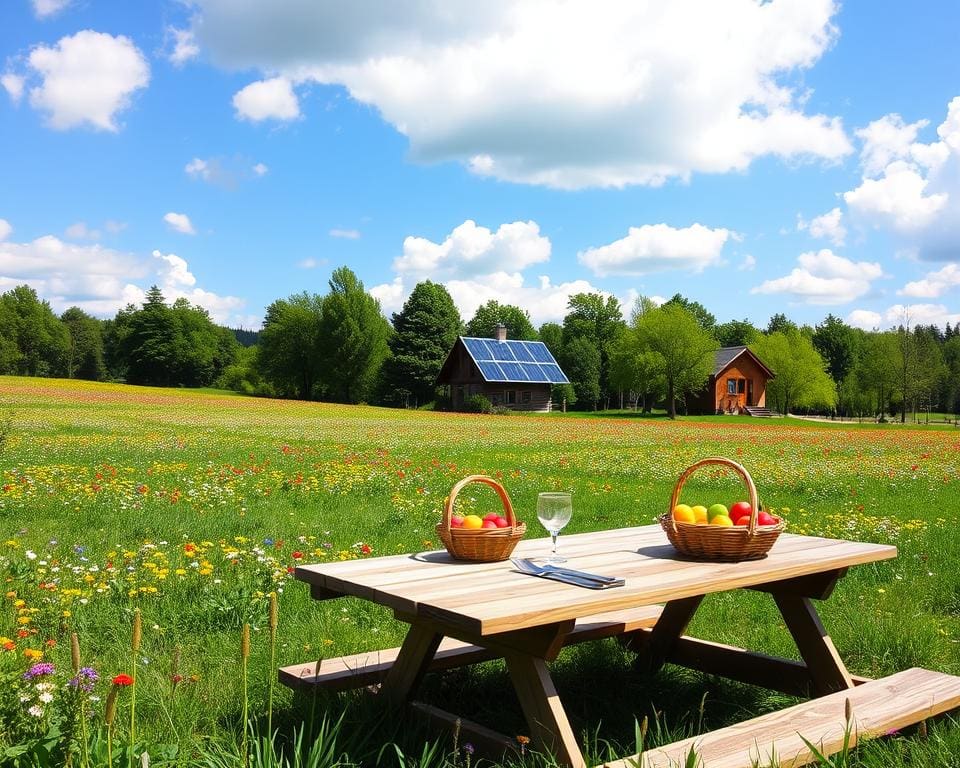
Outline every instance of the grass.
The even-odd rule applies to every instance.
[[[895,561],[852,569],[820,612],[841,654],[853,672],[875,676],[917,665],[960,673],[960,575],[957,571],[960,436],[954,427],[830,424],[732,417],[638,418],[631,414],[491,417],[250,399],[220,393],[0,377],[0,413],[12,410],[12,427],[0,458],[0,643],[0,673],[15,684],[35,653],[69,671],[71,631],[78,634],[84,664],[94,665],[103,679],[132,669],[130,641],[135,609],[141,610],[143,631],[136,672],[137,740],[165,746],[171,765],[209,749],[241,749],[244,690],[238,674],[242,625],[251,625],[247,704],[256,727],[266,727],[274,666],[400,644],[404,628],[385,611],[351,599],[317,603],[288,573],[297,562],[365,557],[437,547],[434,529],[444,497],[456,480],[475,471],[501,477],[521,518],[531,521],[539,490],[570,490],[576,502],[571,532],[649,523],[664,509],[679,472],[704,455],[727,455],[749,468],[766,506],[784,514],[792,531],[897,544],[901,554]],[[574,728],[590,736],[593,756],[630,753],[640,718],[664,724],[647,739],[687,735],[785,706],[785,697],[670,667],[649,681],[632,674],[631,660],[613,641],[564,651],[554,670]],[[275,690],[273,724],[283,735],[316,712],[344,718],[338,734],[350,759],[372,764],[381,745],[395,739],[407,755],[421,755],[423,735],[393,723],[377,726],[377,744],[363,738],[378,715],[360,695],[302,697]],[[690,631],[713,640],[795,657],[795,649],[768,597],[747,593],[714,595],[706,600]],[[429,699],[513,735],[526,731],[516,704],[502,693],[508,685],[502,665],[494,663],[427,680]],[[856,750],[863,765],[937,764],[937,744],[958,745],[958,730],[948,721],[924,741],[901,739]],[[685,487],[690,501],[732,501],[743,495],[733,477],[696,476]],[[33,722],[14,695],[0,692],[0,751]],[[279,595],[276,659],[271,661],[269,603],[271,591]],[[494,496],[479,488],[464,504],[493,509]],[[115,729],[127,733],[130,697],[123,694]]]

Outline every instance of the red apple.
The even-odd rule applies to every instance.
[[[730,508],[730,515],[731,519],[736,520],[745,515],[750,516],[752,512],[752,507],[747,501],[736,501]]]
[[[775,517],[771,515],[764,511],[760,511],[758,514],[758,525],[765,526],[778,524],[779,520]]]
[[[498,528],[503,528],[510,527],[509,521],[505,518],[501,516],[495,521]]]
[[[482,529],[494,529],[498,528],[497,523],[492,519],[490,520],[485,520],[482,525]]]
[[[751,518],[750,514],[740,516],[735,522],[735,526],[748,526]]]
[[[484,522],[489,521],[495,521],[500,515],[494,512],[490,512],[482,518]]]
[[[451,528],[459,528],[463,526],[463,522],[464,518],[458,515],[453,515],[451,518]]]

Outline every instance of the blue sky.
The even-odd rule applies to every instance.
[[[668,297],[678,292],[707,306],[721,320],[747,318],[762,327],[776,311],[812,324],[831,313],[863,328],[902,322],[960,322],[960,8],[956,2],[831,2],[827,0],[679,0],[669,3],[503,0],[485,2],[274,0],[139,0],[135,4],[90,0],[5,0],[0,12],[0,290],[28,282],[60,312],[73,304],[105,318],[153,285],[207,307],[220,322],[256,329],[269,302],[302,290],[323,293],[333,268],[351,266],[390,315],[419,280],[429,278],[446,283],[466,320],[488,298],[522,305],[537,323],[562,318],[570,294],[594,289],[618,296],[627,314],[635,296]]]

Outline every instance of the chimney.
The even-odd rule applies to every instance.
[[[495,329],[495,339],[500,342],[502,342],[506,340],[507,329],[505,325],[499,322]]]

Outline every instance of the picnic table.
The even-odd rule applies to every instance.
[[[693,745],[707,768],[730,768],[778,759],[782,765],[803,765],[813,760],[800,735],[829,753],[838,750],[845,729],[852,728],[853,740],[904,726],[960,706],[960,678],[917,668],[875,681],[850,675],[818,615],[814,601],[829,599],[837,583],[850,567],[896,557],[896,547],[784,533],[764,559],[732,563],[690,560],[677,554],[656,525],[563,536],[561,548],[570,568],[623,577],[625,586],[598,591],[517,573],[510,562],[478,563],[455,561],[444,551],[299,566],[295,578],[308,583],[316,600],[352,596],[387,607],[410,626],[401,647],[281,668],[280,680],[294,687],[321,685],[343,689],[381,682],[380,695],[396,706],[411,702],[426,671],[503,657],[534,746],[552,752],[561,763],[579,768],[585,761],[547,666],[565,645],[615,635],[638,655],[638,661],[650,671],[670,662],[790,694],[815,698],[793,707],[625,759],[615,765],[628,765],[642,757],[644,766],[681,764]],[[804,661],[779,658],[683,634],[707,594],[738,589],[756,590],[771,595]],[[505,747],[514,741],[421,702],[413,705],[433,719],[474,729],[474,739]],[[538,558],[549,554],[549,539],[521,540],[514,556]]]

